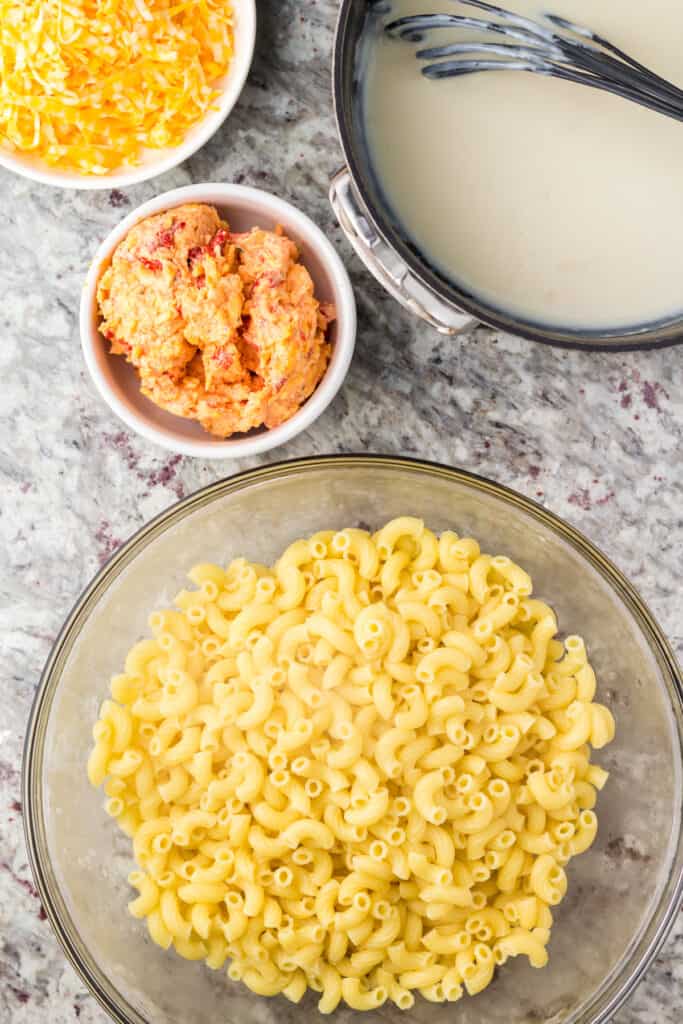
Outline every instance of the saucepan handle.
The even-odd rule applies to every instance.
[[[454,335],[472,327],[476,322],[473,318],[456,307],[446,304],[416,278],[394,250],[383,240],[376,230],[353,183],[349,170],[343,167],[331,181],[329,196],[334,213],[349,242],[367,269],[379,282],[402,306],[427,322],[439,332],[446,335]]]

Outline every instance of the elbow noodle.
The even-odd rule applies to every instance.
[[[345,820],[340,808],[333,805],[328,805],[324,811],[324,820],[332,832],[336,839],[344,843],[350,843],[357,842],[361,826],[351,824]]]
[[[548,960],[548,955],[544,945],[529,932],[520,928],[515,928],[509,934],[498,941],[497,948],[501,950],[506,957],[524,955],[528,957],[531,966],[538,968],[545,966]]]
[[[196,681],[188,674],[175,668],[173,672],[173,679],[169,678],[164,684],[160,704],[160,709],[164,717],[175,717],[187,714],[197,706],[199,690]]]
[[[277,576],[280,589],[280,593],[275,599],[275,606],[282,611],[286,611],[296,608],[302,603],[306,590],[305,576],[295,565],[278,566]]]
[[[616,726],[610,709],[595,702],[597,680],[580,637],[557,638],[557,616],[532,594],[530,576],[506,556],[484,554],[475,540],[447,531],[438,538],[417,518],[404,515],[372,534],[361,529],[326,530],[290,545],[273,568],[236,559],[225,569],[204,562],[190,570],[191,588],[177,595],[176,608],[153,613],[148,622],[153,637],[134,644],[100,709],[86,770],[91,785],[104,788],[106,811],[130,839],[138,867],[128,878],[138,895],[127,904],[132,917],[145,921],[152,942],[189,960],[201,960],[264,997],[280,994],[297,1004],[309,988],[319,994],[318,1011],[332,1014],[342,1002],[353,1010],[376,1010],[388,1000],[409,1011],[417,995],[434,1002],[454,1001],[487,988],[496,966],[521,953],[535,967],[545,966],[554,908],[567,893],[567,861],[590,848],[598,830],[594,805],[609,773],[591,761],[591,751],[612,742]]]
[[[395,720],[397,727],[407,730],[418,729],[424,725],[428,718],[429,714],[429,710],[427,702],[424,695],[418,691],[418,692],[407,697],[408,709],[396,713]]]
[[[362,989],[360,979],[352,977],[344,977],[341,982],[342,996],[349,1007],[356,1010],[367,1010],[376,1009],[384,1003],[388,995],[387,989],[380,986],[370,989]]]
[[[566,892],[567,883],[566,876],[562,868],[558,866],[554,858],[547,854],[541,854],[535,861],[529,879],[532,891],[547,904],[552,905],[558,904]]]
[[[334,846],[334,835],[330,828],[321,821],[309,819],[299,821],[290,825],[282,834],[283,841],[293,849],[305,842],[309,842],[320,848],[327,850]]]
[[[480,992],[489,984],[492,979],[495,968],[495,962],[493,958],[487,962],[469,965],[466,969],[463,975],[463,979],[466,990],[470,996],[476,995]]]
[[[492,559],[487,555],[479,555],[472,563],[469,569],[469,582],[470,590],[479,605],[484,605],[488,597],[489,590],[489,586],[487,581]]]
[[[392,943],[399,935],[401,928],[400,914],[396,910],[381,926],[372,932],[365,942],[366,947],[372,949],[378,949],[384,951],[388,945]]]
[[[593,842],[596,836],[598,824],[596,815],[591,810],[584,810],[579,816],[578,827],[576,832],[570,841],[570,847],[572,855],[576,855],[585,852]]]
[[[373,540],[381,558],[384,557],[385,560],[400,540],[405,537],[418,541],[422,536],[425,530],[423,521],[415,517],[403,516],[392,520],[374,535]]]
[[[397,551],[389,555],[389,556],[383,564],[380,571],[380,585],[384,598],[389,598],[399,589],[402,572],[410,562],[410,558],[407,552],[401,551]]]
[[[609,773],[597,765],[591,765],[586,768],[585,779],[588,782],[599,790],[603,788],[609,777]]]
[[[459,907],[468,907],[472,905],[472,895],[470,890],[464,886],[446,885],[441,886],[437,885],[424,887],[420,894],[423,901],[427,903],[432,902],[438,904],[444,904]]]
[[[576,698],[587,703],[593,701],[596,691],[596,681],[595,672],[589,664],[584,664],[576,673]]]
[[[611,742],[614,738],[615,732],[615,724],[614,719],[609,709],[602,705],[598,704],[590,704],[591,724],[590,744],[595,748],[599,749]]]
[[[128,904],[128,909],[132,916],[138,918],[142,918],[147,916],[155,910],[159,902],[159,890],[152,880],[141,872],[133,872],[129,877],[129,883],[140,890],[138,898]]]
[[[528,778],[527,785],[536,802],[545,810],[557,810],[563,807],[573,799],[573,789],[565,783],[556,788],[551,788],[550,780],[553,774],[552,772],[533,772]]]
[[[188,940],[190,936],[192,928],[191,923],[183,918],[180,910],[177,896],[175,891],[171,890],[166,890],[162,892],[160,900],[160,912],[163,923],[173,937],[174,943],[178,939]]]
[[[185,959],[198,961],[206,958],[208,951],[206,944],[200,940],[183,939],[179,936],[175,936],[173,940],[174,947],[177,953]]]
[[[436,678],[439,671],[444,668],[451,668],[461,672],[467,672],[472,664],[471,658],[460,650],[454,647],[448,648],[444,647],[426,654],[420,661],[417,668],[417,680],[423,683],[431,682]]]
[[[94,746],[89,757],[87,767],[87,772],[88,778],[92,786],[97,787],[103,784],[108,773],[107,768],[108,763],[111,753],[111,745],[105,742],[99,741]]]
[[[424,819],[431,821],[434,807],[439,793],[445,785],[443,769],[439,768],[421,775],[414,789],[414,805]]]
[[[133,736],[134,724],[130,710],[113,701],[109,700],[104,702],[100,714],[100,720],[110,724],[113,732],[112,741],[112,752],[117,753],[122,753],[130,746]]]
[[[254,689],[253,700],[249,708],[236,718],[236,725],[243,730],[248,730],[256,727],[265,722],[272,710],[275,702],[274,691],[268,683],[261,681],[260,685]]]
[[[498,556],[492,559],[492,568],[505,580],[511,584],[513,591],[521,597],[529,597],[533,589],[531,577],[519,566],[504,556]]]
[[[344,817],[350,825],[369,826],[380,820],[386,812],[389,802],[389,791],[385,788],[380,788],[363,800],[362,804],[356,807],[352,806],[344,812]]]
[[[147,664],[151,661],[159,656],[163,653],[161,649],[154,640],[149,639],[141,641],[133,646],[126,658],[125,663],[125,671],[128,676],[144,676],[146,671]]]
[[[222,902],[227,891],[227,887],[223,883],[193,882],[178,888],[178,897],[184,902],[190,904],[216,904]]]
[[[397,752],[403,746],[417,737],[414,729],[406,729],[392,728],[385,731],[380,737],[375,745],[375,760],[384,773],[389,778],[393,778],[400,773],[401,767]]]
[[[334,1012],[342,998],[342,979],[338,972],[330,965],[324,965],[321,971],[321,979],[323,984],[322,995],[318,1005],[319,1011],[323,1014],[328,1014]]]
[[[173,937],[170,931],[166,927],[158,909],[153,909],[147,916],[147,925],[149,934],[153,941],[164,950],[167,950],[173,942]]]
[[[418,988],[424,988],[438,983],[444,976],[447,970],[446,966],[439,964],[432,964],[429,966],[425,966],[417,970],[407,970],[398,975],[398,981],[404,987],[409,989]]]
[[[418,552],[413,561],[412,565],[414,569],[419,571],[432,569],[436,563],[438,558],[438,541],[436,536],[429,530],[423,529],[422,534],[417,538]]]
[[[561,751],[573,751],[589,742],[594,723],[590,705],[576,701],[566,710],[569,717],[569,727],[565,730],[559,731],[552,741],[555,748]]]
[[[438,614],[424,603],[414,601],[397,603],[397,609],[399,614],[408,623],[415,623],[426,631],[427,635],[434,639],[438,637],[441,632],[441,623]]]
[[[336,750],[330,751],[327,757],[327,762],[330,767],[334,769],[349,769],[361,759],[363,744],[363,737],[362,732],[349,728],[349,736],[344,738],[342,746]]]

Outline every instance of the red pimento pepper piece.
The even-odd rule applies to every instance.
[[[188,266],[192,268],[194,262],[202,256],[206,250],[206,247],[202,246],[195,246],[189,249],[187,258]]]
[[[234,356],[228,351],[224,349],[219,349],[213,356],[213,361],[219,366],[224,369],[228,369],[234,361]]]
[[[261,285],[266,285],[269,287],[275,287],[281,285],[285,280],[284,276],[280,271],[272,270],[263,273],[254,279],[253,287],[256,288]]]
[[[162,265],[161,261],[157,259],[153,259],[143,256],[137,256],[139,262],[147,269],[153,272],[160,272],[162,269]]]
[[[173,247],[175,232],[185,227],[185,222],[173,222],[170,228],[160,230],[157,235],[153,248],[154,249],[161,247]]]
[[[229,231],[225,228],[219,228],[209,243],[208,248],[213,251],[214,256],[222,255],[222,249],[229,239]]]

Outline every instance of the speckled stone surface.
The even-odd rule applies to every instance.
[[[198,155],[173,173],[126,192],[60,192],[0,173],[0,416],[1,532],[0,617],[0,1024],[93,1024],[107,1019],[67,964],[44,917],[28,870],[23,838],[20,775],[23,735],[40,670],[66,613],[86,582],[123,540],[153,515],[211,480],[266,461],[327,452],[373,451],[426,457],[487,475],[536,499],[578,527],[603,548],[642,592],[680,655],[683,650],[681,579],[683,575],[682,513],[683,369],[680,349],[612,356],[558,351],[480,328],[455,341],[443,339],[399,309],[357,263],[334,223],[326,199],[328,180],[341,163],[331,110],[329,67],[336,3],[331,0],[261,0],[257,59],[239,106],[221,131]],[[79,293],[88,262],[102,236],[135,205],[167,188],[205,180],[244,182],[269,189],[295,202],[325,229],[346,260],[355,285],[360,317],[357,353],[346,384],[333,405],[308,433],[266,458],[219,464],[168,455],[127,432],[99,400],[82,364],[77,325]],[[615,1017],[616,1024],[677,1024],[683,1016],[683,924],[681,920],[659,957],[629,1003]]]

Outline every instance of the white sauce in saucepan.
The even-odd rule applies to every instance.
[[[449,0],[393,0],[391,14],[377,18],[365,60],[365,120],[371,161],[386,198],[411,241],[446,276],[497,308],[530,321],[576,329],[603,329],[640,325],[676,316],[683,311],[683,124],[594,89],[526,73],[508,72],[477,74],[458,79],[426,80],[414,55],[418,44],[386,38],[380,29],[391,18],[411,14],[445,12],[484,16]],[[548,10],[593,28],[674,83],[683,87],[683,0],[548,0]],[[508,0],[507,9],[536,17],[541,11],[538,0]],[[455,29],[430,33],[422,47],[468,37]]]

